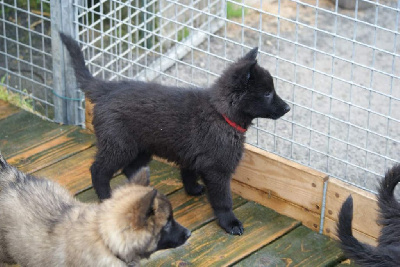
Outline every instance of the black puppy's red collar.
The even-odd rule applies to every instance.
[[[235,123],[236,122],[231,121],[225,114],[222,114],[222,115],[228,124],[234,128],[241,133],[244,133],[248,130],[244,128],[243,128]]]

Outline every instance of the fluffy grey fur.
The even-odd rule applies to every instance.
[[[0,154],[0,265],[17,263],[22,266],[32,267],[55,266],[127,266],[138,266],[141,258],[146,258],[156,250],[176,247],[184,243],[190,235],[190,231],[180,225],[173,219],[171,206],[166,197],[147,185],[148,181],[148,170],[142,169],[133,180],[143,183],[143,186],[131,183],[121,187],[113,192],[113,197],[99,204],[95,203],[89,204],[82,203],[73,198],[67,190],[56,183],[46,179],[38,179],[31,175],[24,174],[8,164]]]

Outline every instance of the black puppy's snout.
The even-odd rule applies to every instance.
[[[289,105],[287,104],[285,104],[284,109],[285,114],[286,113],[290,111],[291,109]]]

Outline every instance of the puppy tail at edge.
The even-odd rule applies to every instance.
[[[346,256],[351,259],[355,260],[356,263],[362,266],[381,266],[382,262],[385,262],[385,257],[378,252],[377,249],[369,245],[360,242],[353,236],[352,231],[353,207],[353,200],[350,195],[343,204],[339,213],[339,220],[337,226],[337,232],[340,242],[341,247]]]
[[[382,180],[378,189],[378,203],[382,219],[389,219],[393,217],[393,214],[399,214],[400,210],[400,206],[399,202],[395,199],[394,194],[394,190],[396,186],[400,181],[400,163],[389,170],[385,175],[384,179]]]
[[[93,85],[96,80],[90,72],[88,68],[86,67],[84,57],[78,42],[71,37],[61,32],[59,32],[60,37],[62,41],[69,53],[74,70],[76,79],[79,84],[81,88],[86,94],[89,99],[94,103],[98,98],[107,93],[100,88],[95,88],[98,87]]]

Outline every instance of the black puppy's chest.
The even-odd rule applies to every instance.
[[[234,172],[242,157],[244,146],[243,144],[245,140],[243,134],[221,132],[219,137],[202,140],[205,142],[203,143],[199,142],[198,149],[198,153],[194,157],[191,163],[194,165],[195,169],[204,170],[211,169],[226,173],[232,173]]]

